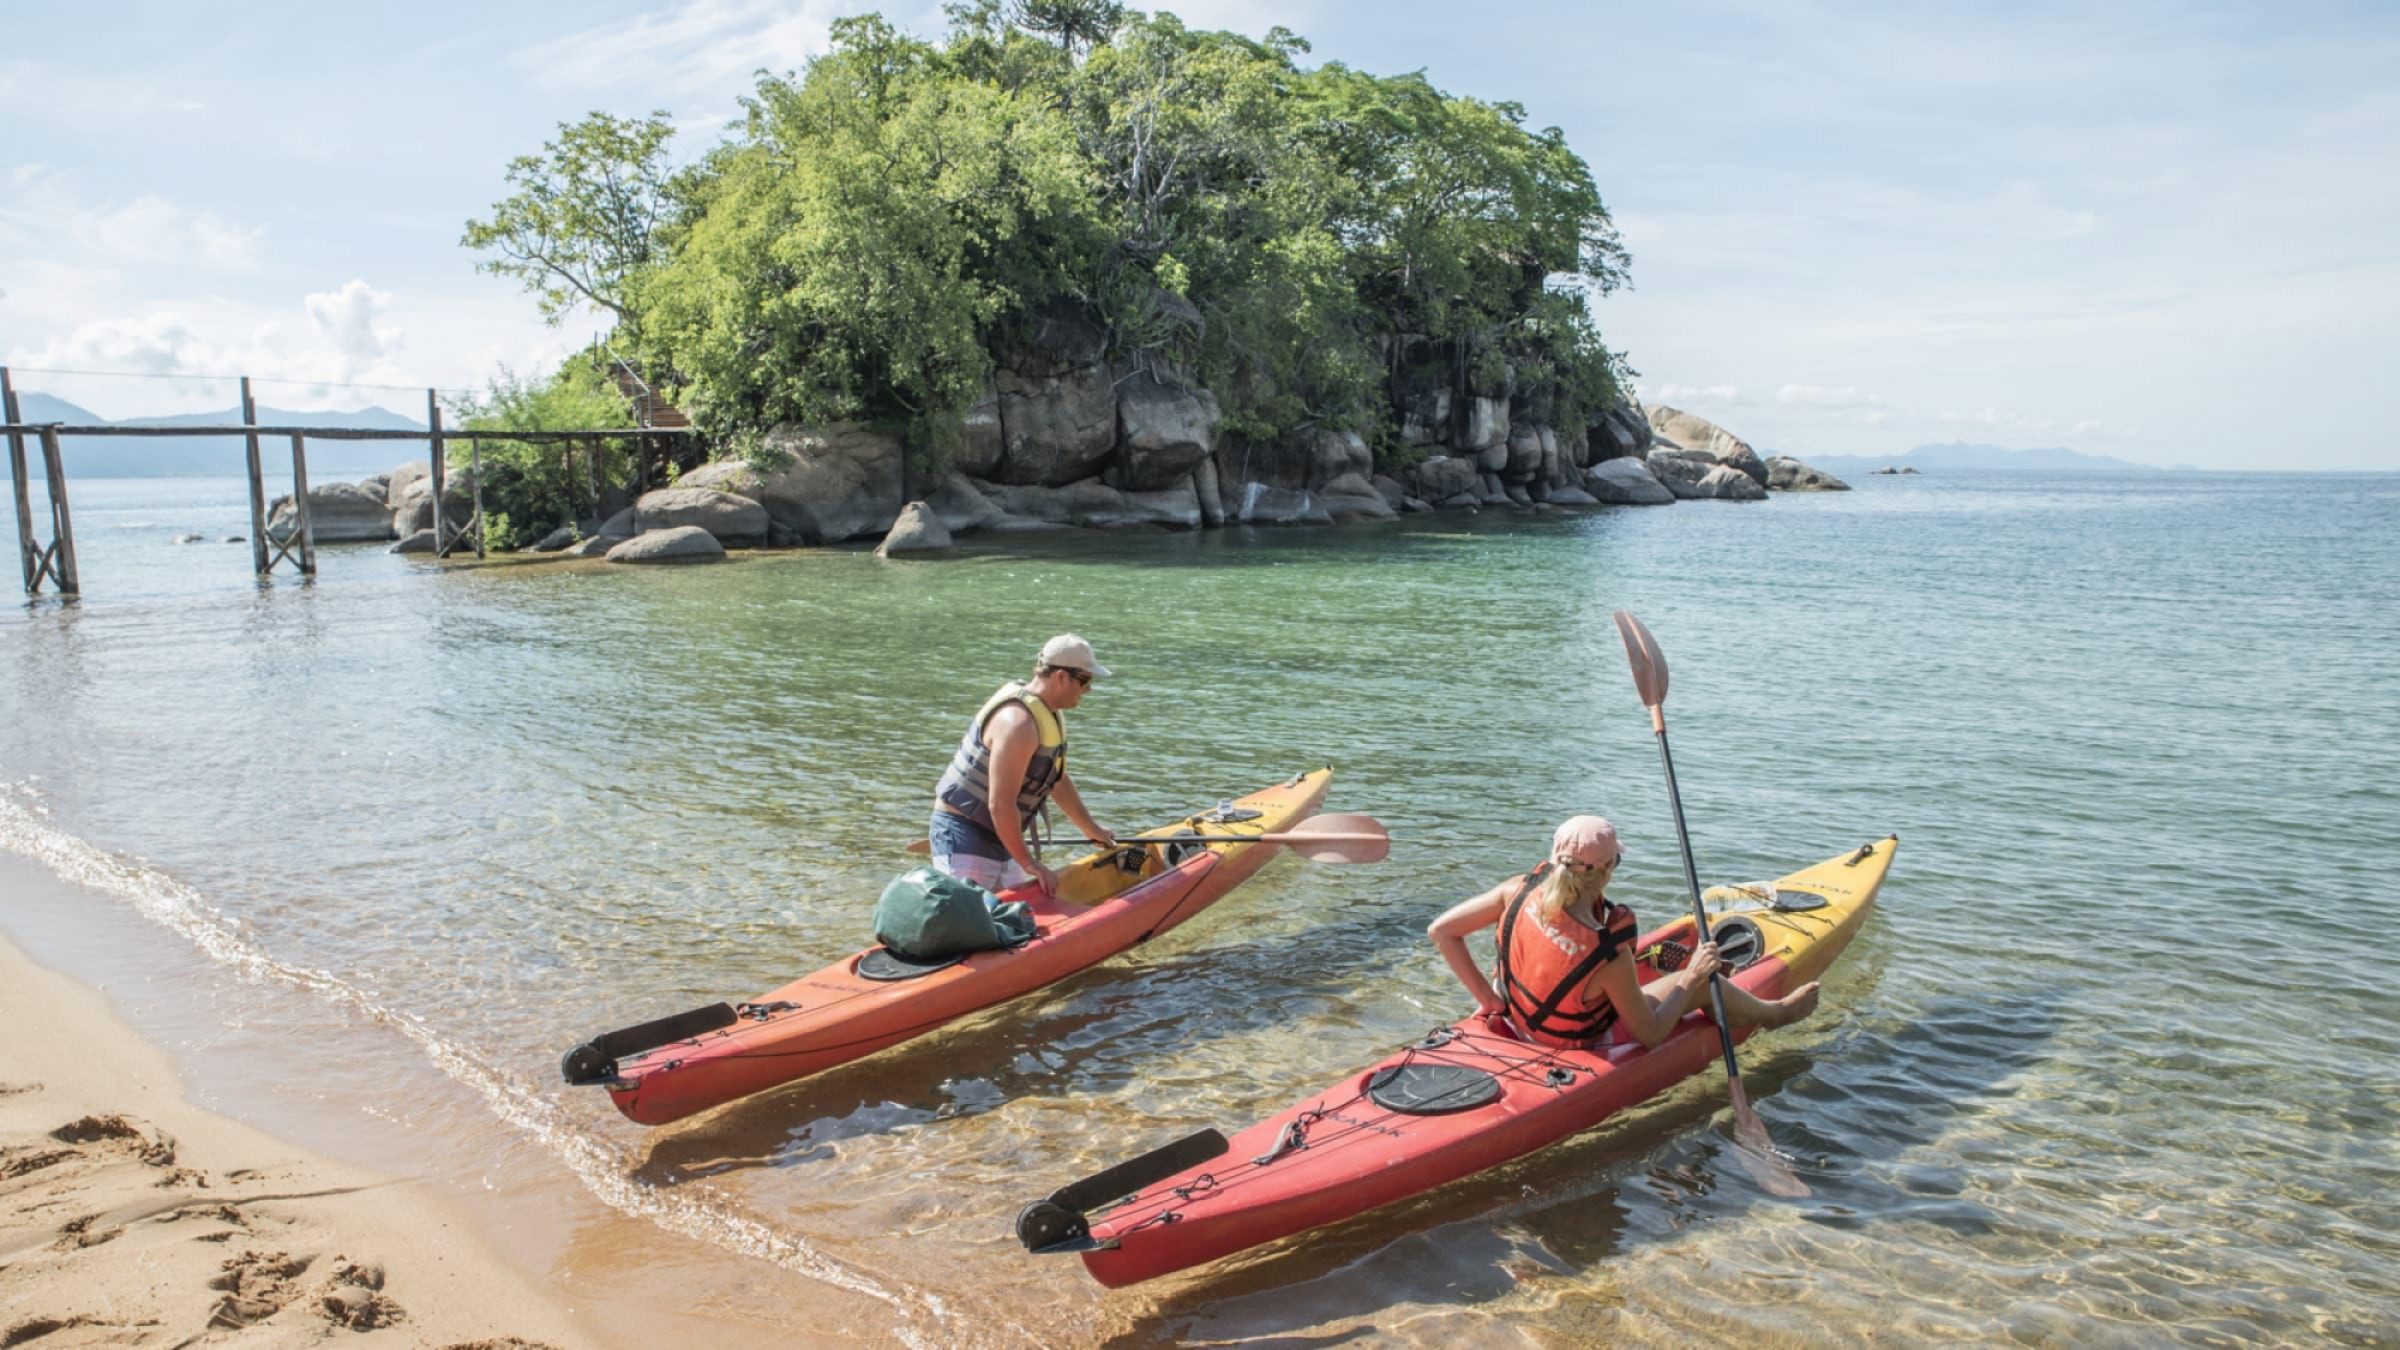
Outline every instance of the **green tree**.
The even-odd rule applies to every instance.
[[[595,516],[603,489],[632,481],[636,457],[622,437],[581,443],[488,441],[479,445],[486,538],[489,547],[505,552],[527,546],[559,527],[576,525]],[[548,379],[522,378],[503,370],[482,395],[452,403],[451,422],[461,431],[590,430],[636,426],[634,411],[591,351],[570,358]]]
[[[469,220],[461,243],[470,249],[495,254],[480,264],[480,270],[518,280],[534,294],[545,318],[554,324],[585,302],[610,312],[621,327],[639,328],[627,291],[634,278],[657,259],[659,231],[672,212],[674,189],[665,154],[673,129],[667,113],[657,112],[639,120],[595,112],[579,123],[562,124],[558,138],[545,144],[542,156],[521,156],[510,163],[505,178],[517,190],[495,205],[489,220]]]

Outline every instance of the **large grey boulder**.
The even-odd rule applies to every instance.
[[[925,501],[915,501],[905,505],[890,530],[875,551],[878,557],[946,552],[954,547],[954,541],[941,519]]]
[[[529,551],[542,554],[557,553],[578,542],[575,529],[571,526],[561,526],[546,535],[539,541],[531,545]]]
[[[1850,485],[1793,457],[1777,456],[1766,461],[1767,475],[1766,486],[1772,490],[1795,491],[1848,491]]]
[[[1738,501],[1761,501],[1766,499],[1766,489],[1757,481],[1731,464],[1720,464],[1709,469],[1694,487],[1691,496],[1696,499],[1708,499]]]
[[[1708,419],[1664,405],[1648,409],[1648,419],[1654,432],[1689,450],[1707,451],[1720,463],[1728,464],[1750,477],[1762,488],[1768,483],[1764,464],[1748,444]]]
[[[1334,520],[1357,519],[1387,520],[1397,518],[1397,508],[1366,476],[1356,473],[1346,473],[1326,483],[1317,495],[1321,506]]]
[[[398,466],[385,477],[385,491],[387,507],[394,510],[398,509],[411,488],[416,484],[427,479],[430,471],[428,465],[422,461],[408,461]]]
[[[1505,446],[1505,457],[1498,469],[1506,483],[1529,483],[1542,473],[1544,449],[1541,434],[1542,429],[1529,424],[1513,424]]]
[[[1320,491],[1334,480],[1350,475],[1363,476],[1372,472],[1373,464],[1372,450],[1358,432],[1313,428],[1303,433],[1301,443],[1309,461],[1305,486]]]
[[[722,560],[727,556],[723,545],[708,531],[696,526],[680,526],[640,534],[609,549],[605,556],[608,562],[635,564],[704,562]]]
[[[1600,504],[1599,499],[1584,489],[1570,484],[1551,486],[1545,500],[1550,504],[1569,506],[1592,506]]]
[[[429,474],[412,475],[403,485],[400,474],[395,473],[393,484],[386,492],[396,492],[398,496],[389,498],[392,509],[391,526],[394,533],[403,536],[433,526],[432,484]],[[441,507],[444,529],[453,532],[471,520],[475,509],[472,473],[454,468],[446,472]]]
[[[763,472],[759,501],[776,521],[793,527],[807,543],[828,543],[881,534],[895,521],[903,503],[903,450],[897,438],[858,424],[836,424],[821,428],[779,427],[767,434],[765,445],[771,462],[779,466]]]
[[[427,528],[415,532],[391,544],[387,551],[396,554],[432,554],[436,548],[433,529]]]
[[[1480,493],[1480,481],[1475,464],[1471,459],[1447,456],[1434,456],[1407,470],[1404,481],[1413,495],[1435,503],[1441,503],[1460,495]]]
[[[1132,375],[1118,386],[1116,407],[1120,425],[1122,485],[1130,491],[1160,490],[1188,477],[1195,466],[1213,454],[1221,411],[1213,393],[1165,384],[1146,373]]]
[[[1114,453],[1118,432],[1118,402],[1113,378],[1106,365],[1092,364],[1053,375],[1026,375],[1003,366],[996,375],[1004,450],[993,476],[1000,482],[1028,485],[1062,485],[1094,474]]]
[[[569,545],[559,551],[556,557],[568,559],[603,557],[617,546],[626,542],[630,536],[595,535]]]
[[[744,460],[711,461],[680,476],[675,486],[682,488],[705,488],[742,497],[758,503],[766,512],[769,525],[765,538],[768,545],[823,542],[823,533],[815,514],[806,502]],[[636,532],[629,523],[626,534]]]
[[[1370,481],[1375,489],[1395,511],[1405,509],[1409,494],[1405,486],[1397,479],[1385,474],[1378,473],[1373,475]]]
[[[1719,466],[1712,455],[1705,452],[1691,452],[1664,449],[1654,445],[1644,460],[1652,474],[1679,499],[1689,499],[1699,496],[1698,486],[1702,479]]]
[[[392,518],[380,491],[361,484],[330,483],[311,487],[308,497],[312,537],[317,544],[389,540],[394,538]],[[297,517],[291,495],[277,497],[272,505],[268,528],[269,537],[279,541],[287,539],[297,530]]]
[[[1621,505],[1669,505],[1675,500],[1675,494],[1654,475],[1650,467],[1641,458],[1617,457],[1601,461],[1585,471],[1584,480],[1585,489],[1602,504]]]
[[[711,488],[677,486],[644,494],[636,504],[636,535],[688,526],[705,529],[723,544],[732,547],[755,547],[766,543],[770,522],[767,510],[755,499]]]

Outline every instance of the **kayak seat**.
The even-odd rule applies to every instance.
[[[861,978],[884,982],[900,981],[922,977],[957,964],[965,959],[964,954],[929,962],[912,961],[880,946],[865,953],[856,964],[855,971]]]
[[[1441,1063],[1411,1063],[1380,1069],[1369,1080],[1367,1096],[1377,1105],[1404,1115],[1443,1115],[1474,1109],[1495,1101],[1500,1094],[1500,1085],[1494,1075],[1461,1065]]]

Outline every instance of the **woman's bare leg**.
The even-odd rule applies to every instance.
[[[1807,984],[1778,1000],[1763,1000],[1729,981],[1718,981],[1727,1018],[1732,1024],[1777,1027],[1799,1021],[1813,1012],[1818,1002],[1819,986],[1815,981]],[[1665,979],[1643,986],[1643,993],[1655,1009],[1662,1003],[1662,996],[1651,991],[1665,984]],[[1695,998],[1693,1006],[1706,1008],[1705,999]]]

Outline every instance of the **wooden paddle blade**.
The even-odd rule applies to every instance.
[[[905,849],[907,853],[918,856],[930,856],[931,850],[930,840],[921,838],[910,842]]]
[[[1389,854],[1389,832],[1373,817],[1359,812],[1312,816],[1281,833],[1282,840],[1297,855],[1311,862],[1371,864],[1385,860]]]
[[[1776,1149],[1763,1124],[1750,1106],[1742,1081],[1737,1077],[1730,1080],[1730,1095],[1735,1113],[1734,1156],[1757,1185],[1770,1194],[1783,1198],[1806,1198],[1813,1194],[1809,1187],[1796,1176],[1782,1154]]]
[[[1655,709],[1663,706],[1668,690],[1668,668],[1663,654],[1655,640],[1643,624],[1627,611],[1617,610],[1614,614],[1638,693],[1644,706]]]

